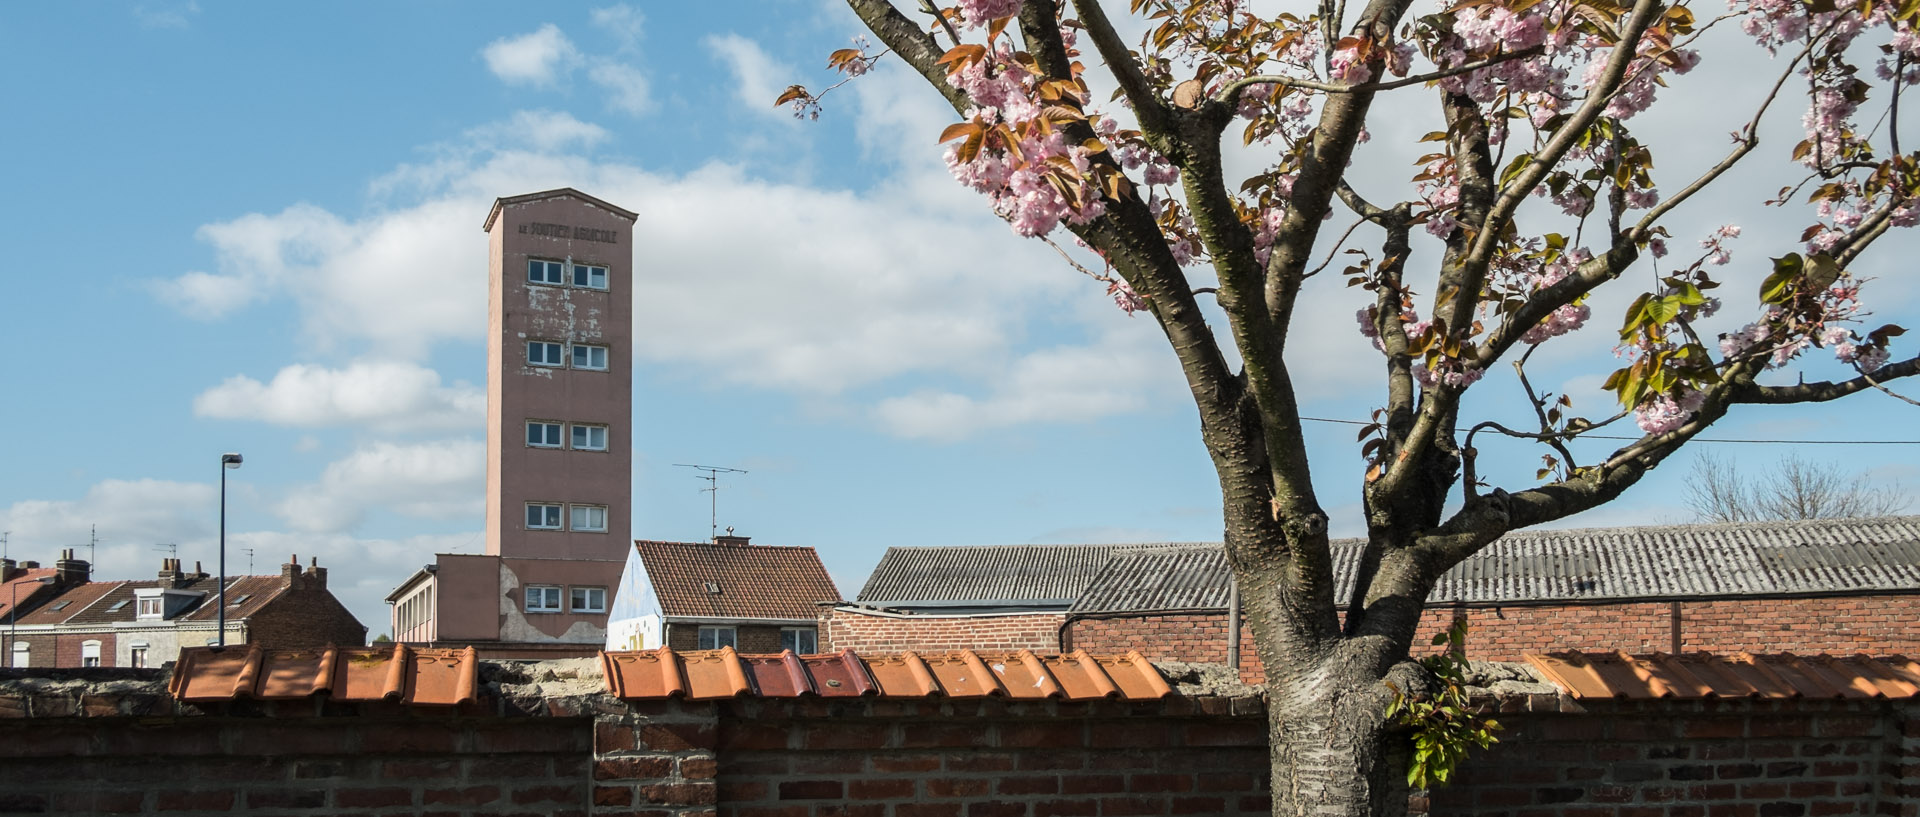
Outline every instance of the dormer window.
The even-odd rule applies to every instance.
[[[162,618],[164,611],[164,600],[157,595],[138,599],[137,617],[142,618]]]
[[[185,612],[196,604],[206,594],[201,592],[159,587],[135,588],[136,616],[138,620],[168,620]]]

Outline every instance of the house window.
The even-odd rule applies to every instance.
[[[607,289],[607,267],[603,266],[584,265],[576,264],[573,268],[573,285],[577,287],[585,287],[597,289]]]
[[[564,263],[559,261],[535,260],[529,260],[528,269],[528,279],[530,283],[557,285],[564,285]]]
[[[139,598],[137,612],[138,618],[157,618],[163,616],[163,608],[164,602],[162,598],[157,596]]]
[[[812,628],[800,627],[790,627],[781,629],[781,639],[782,649],[791,651],[797,654],[808,655],[817,653],[816,629]]]
[[[527,421],[527,445],[534,447],[548,447],[557,448],[561,446],[562,436],[562,424],[558,423],[542,421]]]
[[[601,506],[572,505],[571,509],[570,528],[575,531],[592,532],[603,532],[607,531],[606,508]]]
[[[101,667],[101,642],[97,640],[89,640],[82,643],[81,667]]]
[[[558,504],[528,503],[526,507],[526,527],[531,530],[561,530],[561,518],[562,506]]]
[[[700,626],[698,640],[699,649],[707,650],[736,646],[736,628],[731,626]]]
[[[607,428],[603,426],[595,426],[574,424],[571,429],[572,448],[579,450],[602,451],[607,450]]]
[[[130,647],[129,654],[129,666],[136,668],[144,668],[148,666],[147,658],[148,650],[148,645],[144,643],[135,643]]]
[[[20,642],[16,642],[12,647],[11,666],[15,668],[26,668],[30,667],[30,645]]]
[[[604,613],[606,609],[606,590],[602,587],[571,587],[570,592],[570,608],[573,613]]]
[[[557,367],[564,365],[563,344],[555,342],[541,341],[527,341],[527,356],[530,366]]]
[[[580,344],[576,344],[571,347],[572,351],[572,366],[577,369],[598,370],[605,370],[608,366],[608,347]]]
[[[531,585],[526,588],[526,610],[530,612],[561,612],[562,587],[558,586]]]

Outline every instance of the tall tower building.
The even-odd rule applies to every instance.
[[[497,199],[483,225],[489,244],[487,463],[484,554],[440,554],[389,595],[395,641],[418,643],[456,642],[491,645],[495,655],[548,653],[604,643],[608,612],[630,546],[632,443],[632,227],[637,215],[570,188]]]

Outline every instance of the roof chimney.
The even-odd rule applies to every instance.
[[[304,573],[305,586],[316,589],[325,589],[328,569],[317,566],[317,557],[311,557],[309,566]]]
[[[283,587],[296,588],[300,586],[303,577],[297,554],[292,554],[288,563],[283,564],[281,574]]]
[[[88,581],[90,574],[90,566],[87,561],[74,558],[74,549],[64,549],[61,553],[61,557],[56,563],[56,581],[63,586],[82,584]]]
[[[200,561],[196,560],[196,566],[192,578],[197,580],[200,579],[205,579],[209,577],[202,567]]]
[[[9,558],[0,558],[0,583],[10,581],[23,571],[16,565],[15,561]]]
[[[20,567],[27,570],[38,569],[41,567],[40,563],[37,561],[28,560],[30,561],[24,561],[20,563]]]
[[[714,536],[713,543],[721,545],[744,546],[748,546],[750,537],[742,535],[735,535],[731,526],[726,534]]]

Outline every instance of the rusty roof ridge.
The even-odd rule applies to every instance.
[[[854,684],[862,697],[876,696],[880,694],[880,688],[870,669],[862,658],[850,648],[844,648],[839,654],[840,661],[845,665]]]
[[[389,659],[388,673],[385,679],[381,697],[390,701],[402,701],[405,695],[408,677],[408,665],[411,655],[411,649],[406,643],[397,643]]]
[[[785,649],[779,655],[779,660],[790,681],[794,684],[796,691],[796,696],[805,695],[818,696],[820,693],[805,665],[794,651],[790,649]]]

